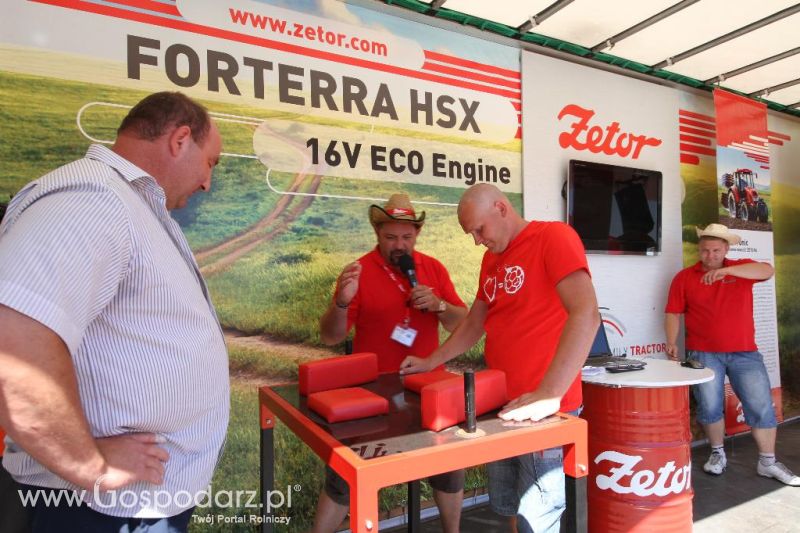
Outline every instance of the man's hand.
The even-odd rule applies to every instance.
[[[674,361],[678,361],[678,346],[675,344],[666,343],[666,352],[667,354],[669,359]]]
[[[359,285],[359,280],[362,269],[362,265],[357,261],[347,265],[340,275],[337,281],[337,292],[335,296],[335,301],[339,306],[344,307],[350,304],[350,303],[357,293]]]
[[[431,362],[427,359],[409,355],[401,362],[399,373],[402,375],[427,372],[432,370]]]
[[[523,421],[525,420],[538,421],[559,411],[561,399],[557,397],[553,398],[548,398],[542,397],[537,391],[524,394],[508,403],[500,412],[498,416],[504,420],[511,421]]]
[[[104,491],[118,489],[139,481],[143,481],[157,485],[163,484],[165,469],[165,464],[169,458],[168,452],[157,444],[163,443],[163,438],[155,434],[149,433],[133,433],[104,438],[94,439],[107,464],[103,474],[94,483],[99,483],[99,488]],[[92,486],[84,488],[92,489]]]
[[[438,298],[430,287],[422,285],[418,285],[411,290],[409,301],[412,306],[416,309],[434,312],[438,310],[439,306],[440,298]]]
[[[710,270],[704,273],[703,277],[701,278],[701,282],[706,285],[710,285],[717,281],[723,279],[728,273],[727,267],[722,267],[722,268]]]

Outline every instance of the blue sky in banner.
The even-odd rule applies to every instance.
[[[724,147],[718,147],[717,156],[718,179],[724,173],[731,173],[738,169],[751,169],[757,176],[755,182],[757,189],[769,189],[771,180],[769,169],[760,168],[760,164],[748,157],[740,150]]]

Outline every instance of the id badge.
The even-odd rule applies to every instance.
[[[393,330],[390,338],[395,341],[407,347],[411,347],[412,346],[417,335],[418,331],[412,328],[408,327],[398,324]]]

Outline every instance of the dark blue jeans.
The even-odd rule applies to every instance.
[[[189,509],[178,515],[166,518],[132,518],[116,517],[100,513],[93,510],[85,504],[70,505],[64,497],[58,500],[58,504],[46,505],[40,496],[33,506],[28,508],[32,533],[185,533],[194,508]],[[69,491],[17,484],[20,491],[45,491],[53,493],[69,493]]]

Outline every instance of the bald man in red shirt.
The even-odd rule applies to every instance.
[[[409,357],[401,364],[401,373],[426,372],[466,351],[486,334],[485,357],[488,367],[505,371],[510,401],[498,415],[505,420],[539,420],[560,411],[577,413],[582,403],[580,373],[600,322],[596,299],[582,243],[573,229],[562,222],[525,221],[515,210],[506,196],[492,184],[481,183],[468,189],[459,202],[459,221],[464,232],[472,236],[475,243],[486,247],[475,300],[467,316],[445,343],[427,358]],[[490,504],[497,514],[508,516],[511,530],[558,533],[565,504],[565,494],[562,451],[560,447],[488,464]]]

